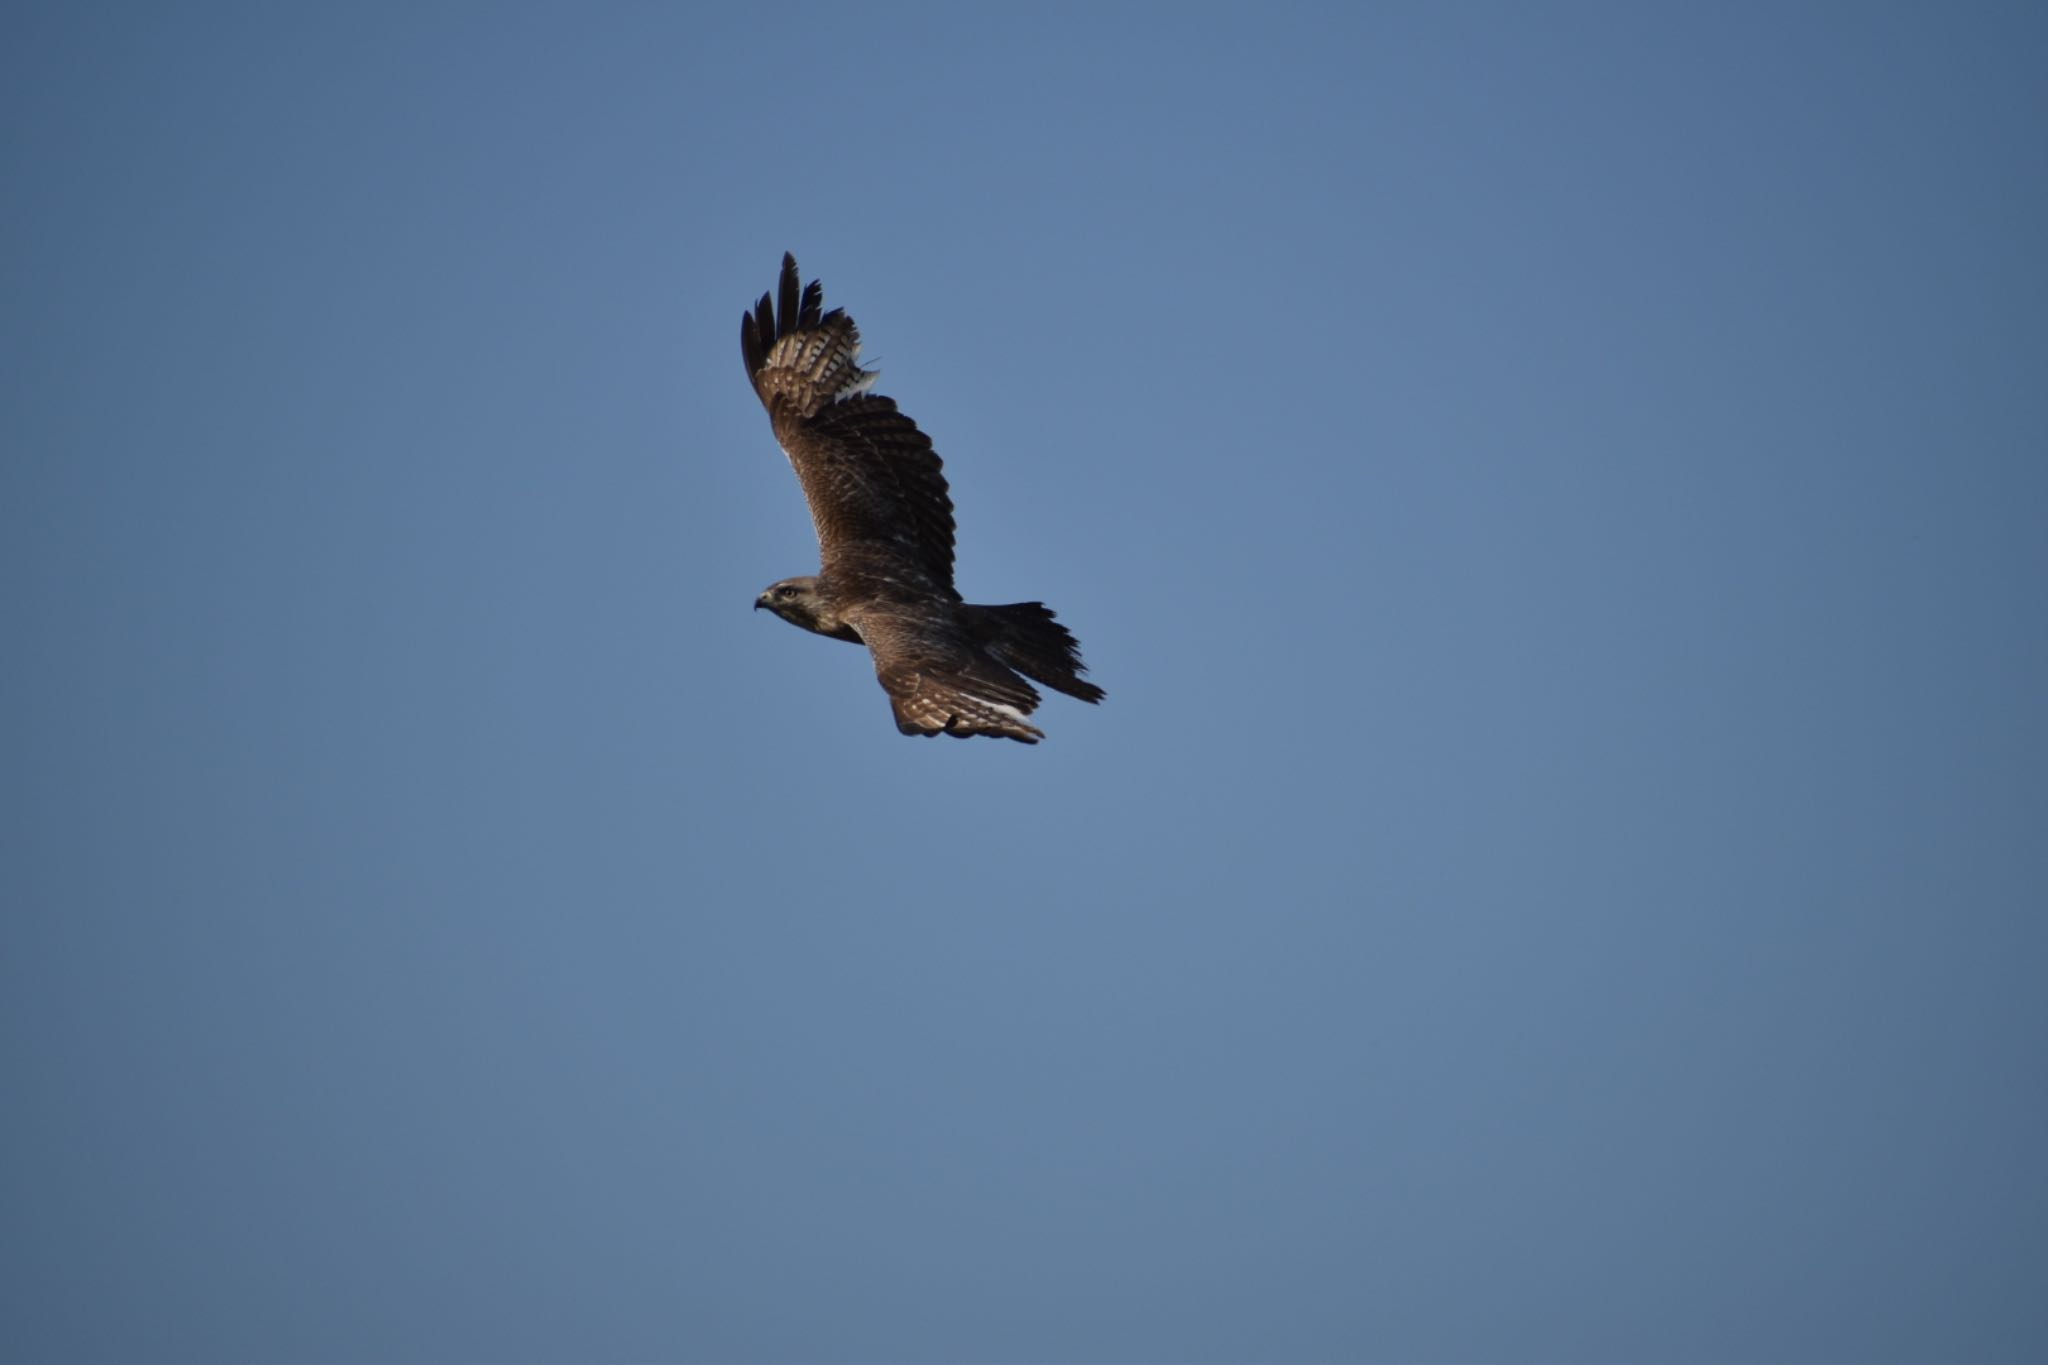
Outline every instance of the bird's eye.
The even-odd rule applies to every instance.
[[[784,586],[778,589],[779,595],[785,598],[795,597],[796,593],[796,589],[792,586]]]

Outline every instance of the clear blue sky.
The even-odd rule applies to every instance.
[[[0,581],[5,607],[0,895],[0,1358],[13,1362],[1945,1362],[2048,1359],[2048,12],[2034,4],[1477,4],[1348,6],[10,5],[0,24]],[[952,477],[969,598],[1049,601],[1080,636],[1108,703],[1048,699],[1041,747],[900,738],[864,655],[748,610],[762,585],[816,566],[803,503],[740,371],[736,319],[790,249],[860,321],[883,384],[935,437]]]

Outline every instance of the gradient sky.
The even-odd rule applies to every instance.
[[[1410,4],[1338,6],[248,5],[9,4],[0,20],[0,565],[6,627],[0,808],[0,1357],[9,1362],[1986,1362],[2048,1359],[2048,18],[2040,4]],[[871,360],[948,460],[970,599],[1049,601],[1080,636],[1107,703],[1046,702],[1040,747],[899,737],[865,655],[748,610],[762,585],[816,566],[805,508],[739,367],[737,319],[789,249],[862,324]]]

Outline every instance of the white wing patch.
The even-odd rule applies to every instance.
[[[842,402],[870,391],[880,376],[880,370],[856,370],[854,378],[837,390],[833,398],[833,402]]]
[[[824,407],[863,394],[878,380],[879,370],[862,370],[857,362],[861,347],[858,332],[850,320],[841,315],[828,319],[818,328],[794,332],[778,339],[769,350],[755,382],[765,401],[772,395],[780,395],[792,402],[805,418],[811,417]]]

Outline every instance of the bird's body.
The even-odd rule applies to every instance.
[[[819,283],[801,289],[794,257],[785,254],[778,289],[742,316],[742,349],[748,375],[807,497],[820,545],[822,572],[772,584],[754,603],[802,629],[868,646],[901,732],[920,735],[997,736],[1035,744],[1043,735],[1027,721],[1040,698],[1026,678],[1086,701],[1100,701],[1103,691],[1085,680],[1076,640],[1040,602],[987,606],[965,603],[953,584],[953,512],[939,458],[925,434],[887,398],[869,392],[877,373],[859,368],[859,331],[842,309],[824,313]]]

